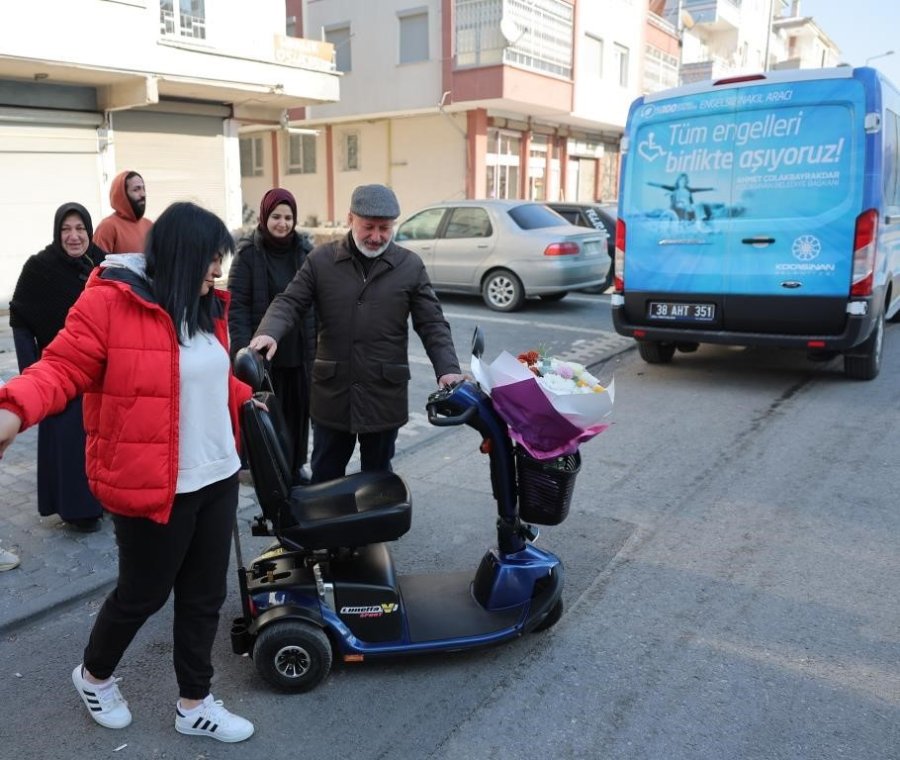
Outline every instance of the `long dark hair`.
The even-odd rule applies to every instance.
[[[157,301],[172,319],[180,342],[200,331],[212,332],[214,319],[218,306],[213,290],[201,298],[200,290],[210,264],[218,256],[224,256],[233,252],[234,242],[224,223],[215,214],[190,202],[177,202],[170,205],[157,219],[148,233],[145,246],[146,268]]]

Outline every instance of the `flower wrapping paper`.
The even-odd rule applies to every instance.
[[[602,421],[611,413],[614,400],[614,381],[601,393],[559,393],[542,386],[538,378],[523,363],[504,350],[490,365],[474,355],[471,364],[472,373],[482,388],[491,396],[495,409],[509,427],[511,438],[522,446],[534,459],[545,460],[575,453],[581,443],[604,431],[610,424]]]

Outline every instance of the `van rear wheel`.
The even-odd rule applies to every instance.
[[[860,380],[872,380],[878,375],[881,367],[882,359],[885,321],[883,311],[877,321],[870,335],[863,344],[853,350],[855,355],[844,355],[844,371],[849,378]]]
[[[675,344],[656,341],[638,341],[638,348],[640,356],[645,362],[653,364],[660,363],[668,363],[672,360],[676,348]]]

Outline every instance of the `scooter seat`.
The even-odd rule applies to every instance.
[[[290,492],[289,507],[293,524],[282,523],[278,535],[283,539],[309,549],[330,549],[342,547],[354,547],[397,539],[408,531],[411,523],[411,497],[405,482],[393,472],[367,472],[353,474],[343,478],[315,485],[294,487]]]
[[[411,497],[405,482],[393,472],[357,473],[344,478],[311,486],[292,486],[290,440],[277,398],[271,393],[256,393],[254,398],[267,406],[264,410],[248,400],[241,408],[241,427],[245,450],[253,477],[255,491],[265,519],[271,523],[274,535],[294,549],[312,550],[354,547],[396,539],[408,531],[411,523]]]

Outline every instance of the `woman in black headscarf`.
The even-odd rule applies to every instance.
[[[294,196],[285,188],[273,188],[266,192],[261,200],[258,226],[250,235],[239,242],[229,273],[228,288],[232,296],[228,319],[232,354],[248,345],[271,301],[286,288],[302,265],[313,246],[309,237],[296,231],[297,205]],[[286,336],[269,370],[272,384],[293,439],[291,468],[296,485],[306,481],[301,468],[307,462],[309,430],[309,383],[316,345],[316,321],[312,308],[293,332]]]
[[[93,227],[90,215],[82,205],[70,201],[58,208],[55,214],[52,243],[27,260],[19,277],[10,305],[10,320],[20,372],[38,360],[43,350],[62,328],[69,310],[83,290],[93,268],[103,260],[105,253],[92,243]],[[99,529],[102,508],[89,490],[85,470],[85,435],[82,416],[82,403],[80,397],[71,402],[62,413],[45,419],[38,427],[37,493],[39,515],[57,514],[77,531],[92,532]]]

